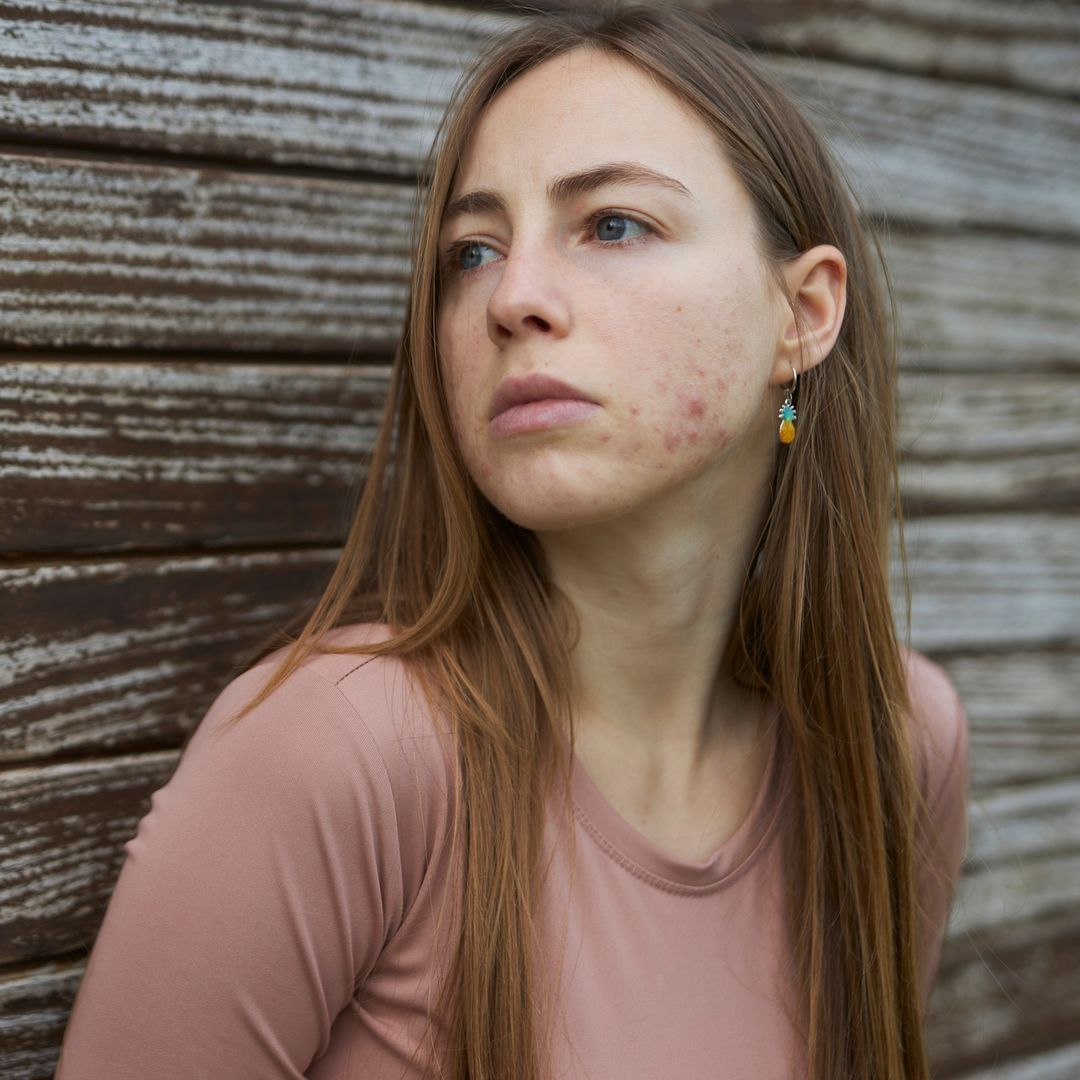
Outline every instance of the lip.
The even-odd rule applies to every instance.
[[[583,420],[601,408],[598,404],[580,399],[571,398],[553,399],[548,398],[514,405],[500,413],[489,422],[489,432],[494,437],[499,438],[542,430]]]
[[[581,390],[555,377],[540,373],[534,373],[528,375],[505,378],[499,385],[493,397],[489,414],[489,420],[493,420],[508,409],[533,402],[568,399],[594,404],[599,404]]]

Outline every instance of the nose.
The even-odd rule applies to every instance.
[[[569,326],[569,313],[566,300],[566,268],[555,252],[546,249],[539,242],[518,244],[502,261],[501,267],[497,272],[498,280],[489,298],[487,308],[487,325],[489,336],[496,344],[503,345],[511,338],[540,331],[560,335],[565,334]]]

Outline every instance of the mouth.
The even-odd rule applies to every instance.
[[[513,405],[499,413],[488,424],[490,434],[497,438],[543,430],[583,420],[601,408],[597,403],[575,398],[547,398]]]
[[[509,410],[537,403],[572,402],[599,406],[588,394],[570,384],[551,376],[539,372],[524,376],[508,377],[500,383],[493,397],[489,413],[489,420],[493,421]]]

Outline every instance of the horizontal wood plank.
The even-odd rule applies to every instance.
[[[355,355],[392,353],[402,329],[412,260],[408,237],[417,193],[410,185],[263,175],[222,169],[118,163],[0,153],[0,182],[12,195],[2,214],[6,258],[0,266],[0,347],[153,349]],[[897,289],[903,364],[984,371],[1080,368],[1075,328],[1080,318],[1080,240],[992,233],[896,233],[883,243]]]
[[[253,645],[302,603],[314,601],[337,558],[337,548],[290,551],[102,559],[0,568],[0,591],[5,597],[5,636],[0,639],[0,654],[9,660],[4,676],[5,724],[0,727],[0,761],[15,762],[66,754],[156,748],[175,744],[209,702],[216,686]],[[1080,613],[1074,569],[1070,571],[1075,522],[1065,518],[991,515],[928,520],[912,576],[913,606],[912,645],[927,653],[948,649],[974,653],[989,643],[1007,671],[1006,659],[1018,646],[1035,653],[1068,643],[1067,660],[1030,660],[1017,691],[1029,686],[1040,670],[1064,681],[1060,692],[1044,690],[1031,728],[999,729],[998,737],[1034,737],[1044,723],[1076,757],[1076,744],[1065,726],[1075,714],[1065,688],[1074,670]],[[1021,546],[1015,540],[1021,528],[1033,538]],[[1044,763],[1047,775],[1061,766]],[[975,703],[984,700],[972,685]]]
[[[1076,687],[1080,685],[1080,653],[1074,650],[1026,651],[1011,649],[1000,652],[992,650],[948,655],[936,654],[936,659],[946,669],[967,709],[971,740],[970,753],[973,788],[1004,789],[1013,786],[1080,777],[1080,726],[1077,722]]]
[[[78,987],[85,972],[85,959],[69,960],[59,959],[51,962],[23,965],[0,972],[0,1013],[3,1017],[3,1063],[5,1080],[49,1080],[53,1077],[63,1034]]]
[[[100,552],[177,547],[340,542],[347,526],[346,503],[363,488],[362,462],[378,428],[388,384],[389,367],[372,365],[276,365],[152,362],[24,362],[0,363],[0,550],[7,553]]]
[[[902,491],[908,515],[979,510],[1065,510],[1080,507],[1080,458],[1074,448],[1080,440],[1080,384],[1074,375],[1004,372],[959,374],[918,367],[914,362],[899,374],[900,426],[898,441],[902,473]]]
[[[328,0],[280,7],[150,2],[123,5],[92,0],[6,0],[4,49],[9,62],[0,69],[0,134],[38,142],[129,148],[230,160],[298,163],[403,176],[418,175],[455,80],[487,37],[518,26],[521,15],[396,1],[349,10]],[[764,54],[761,63],[809,105],[871,209],[896,219],[1039,230],[1051,235],[1080,235],[1080,192],[1072,181],[1080,121],[1073,104],[1045,96],[821,59]],[[925,0],[913,20],[892,7],[892,18],[939,42],[947,40]],[[1042,37],[1062,42],[1044,17]],[[867,12],[854,9],[846,17],[866,24]],[[994,5],[999,24],[1008,17],[1001,3]]]
[[[0,361],[0,551],[7,553],[104,552],[245,544],[340,543],[347,525],[345,507],[363,486],[362,462],[380,423],[390,369],[385,365],[246,364],[154,361],[108,362]],[[914,371],[901,373],[901,477],[903,497],[912,515],[1080,505],[1080,462],[1072,448],[1080,441],[1080,384],[1071,376],[1036,373],[1019,382],[1013,374],[972,375]]]
[[[1068,1046],[1080,1042],[1080,1013],[1074,1005],[1080,998],[1080,910],[1076,906],[1041,919],[1013,922],[970,933],[950,934],[945,943],[927,1024],[927,1036],[940,1076],[976,1080],[1073,1080],[1077,1073],[1058,1068],[1069,1056]]]
[[[398,176],[416,175],[456,77],[486,35],[517,23],[506,15],[398,0],[371,2],[205,3],[164,0],[3,0],[3,63],[0,67],[0,136],[52,143],[148,150],[182,156],[369,171]]]
[[[1080,533],[1080,517],[1074,514],[1030,513],[992,513],[933,517],[908,520],[905,531],[908,567],[912,590],[912,636],[915,647],[931,652],[986,650],[999,655],[1017,648],[1075,648],[1080,642],[1080,566],[1076,558],[1076,538]],[[899,626],[904,624],[905,601],[894,533],[892,572],[892,599]]]
[[[122,164],[0,154],[0,185],[10,193],[4,220],[5,259],[0,267],[0,343],[19,345],[167,348],[343,354],[391,351],[400,331],[408,284],[409,259],[405,247],[414,204],[415,190],[404,185],[263,175],[213,169]]]
[[[793,4],[785,0],[756,0],[750,5],[730,4],[718,10],[749,8],[750,19],[740,19],[755,43],[774,51],[785,48],[801,55],[962,82],[977,82],[1067,98],[1080,97],[1080,66],[1075,62],[1080,45],[1080,8],[1062,0],[1020,5],[1008,0],[979,0],[978,4],[955,0],[817,0],[812,4]]]
[[[339,556],[333,548],[305,550],[60,562],[19,569],[0,567],[0,592],[4,597],[4,627],[0,655],[6,658],[0,677],[5,703],[5,723],[0,726],[0,762],[57,753],[114,752],[177,745],[232,673],[238,673],[253,648],[300,609],[315,602]]]

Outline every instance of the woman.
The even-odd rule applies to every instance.
[[[784,92],[706,16],[639,7],[532,19],[486,46],[454,96],[433,151],[407,318],[363,497],[332,580],[311,613],[219,695],[133,839],[69,1025],[59,1080],[101,1077],[456,1077],[835,1077],[911,1080],[928,1076],[922,1023],[966,841],[967,717],[945,671],[896,639],[888,583],[889,535],[896,503],[895,356],[866,232],[825,145]]]

